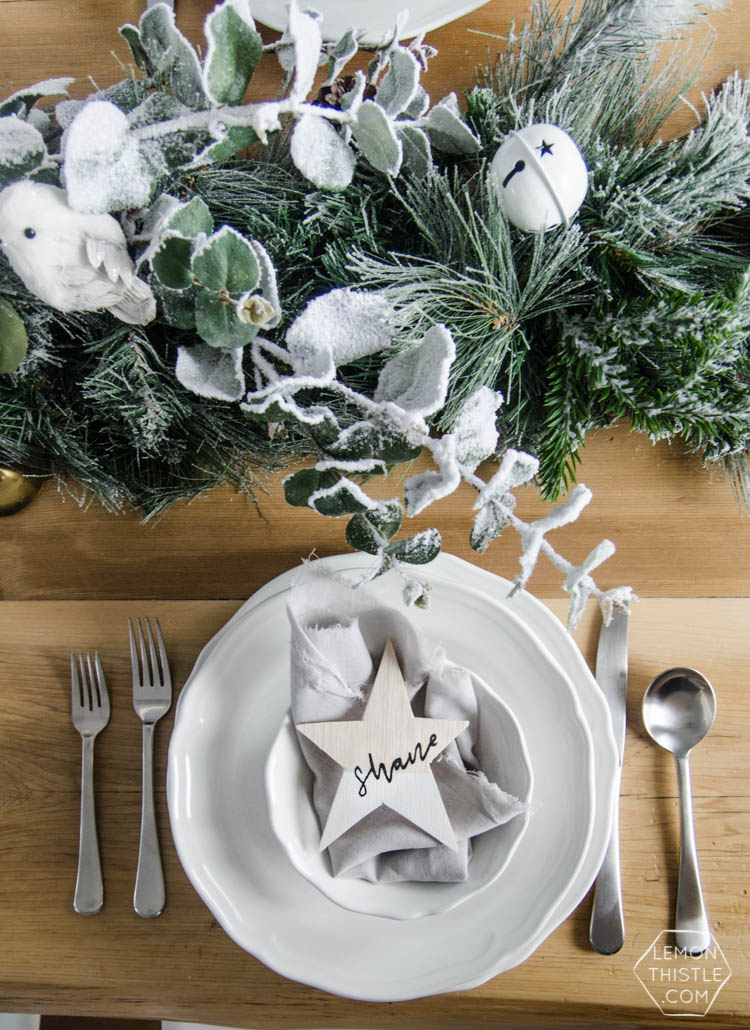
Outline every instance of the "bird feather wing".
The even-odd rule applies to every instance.
[[[120,279],[127,282],[134,272],[132,262],[123,245],[114,243],[97,236],[86,234],[84,240],[87,259],[93,267],[98,270],[102,269],[113,283]]]

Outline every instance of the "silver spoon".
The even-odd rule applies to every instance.
[[[679,667],[667,670],[655,678],[646,690],[643,700],[643,718],[647,733],[662,747],[674,754],[676,760],[680,803],[680,861],[675,923],[675,938],[677,947],[694,956],[703,953],[711,945],[711,933],[703,901],[694,830],[689,763],[688,757],[692,749],[708,732],[715,720],[716,698],[712,686],[702,674],[692,669]]]

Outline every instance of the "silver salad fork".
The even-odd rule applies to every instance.
[[[103,906],[103,885],[96,827],[93,777],[94,739],[107,724],[110,717],[110,703],[105,679],[98,652],[95,652],[93,664],[90,653],[70,655],[72,714],[72,721],[82,740],[81,792],[78,866],[74,897],[74,910],[83,915],[95,915]]]
[[[133,902],[136,913],[145,918],[159,916],[165,904],[165,886],[155,817],[153,771],[153,741],[155,724],[169,710],[171,703],[171,680],[165,647],[158,619],[154,619],[153,633],[149,619],[145,619],[145,638],[140,618],[135,625],[128,619],[133,689],[133,700],[135,711],[142,721],[142,800],[139,854]],[[158,657],[154,639],[155,635],[158,646]]]

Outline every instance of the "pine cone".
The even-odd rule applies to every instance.
[[[341,99],[354,88],[356,81],[355,76],[347,75],[335,79],[333,83],[328,84],[320,88],[316,101],[318,105],[332,108],[341,109]],[[374,99],[376,92],[376,87],[369,82],[365,87],[364,94],[364,99]]]

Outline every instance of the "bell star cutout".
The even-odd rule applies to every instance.
[[[320,849],[324,849],[347,830],[381,805],[386,806],[452,849],[457,849],[457,842],[430,764],[460,732],[468,726],[468,721],[421,718],[414,716],[393,645],[388,641],[361,721],[324,722],[300,724],[295,728],[344,768],[322,835]]]

